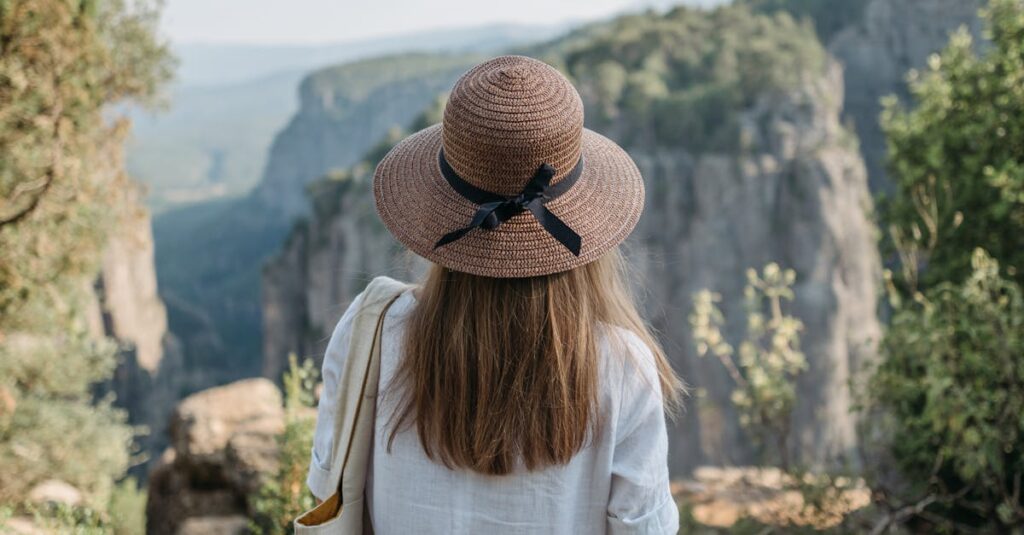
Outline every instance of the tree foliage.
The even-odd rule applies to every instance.
[[[160,84],[169,77],[168,52],[154,36],[158,4],[146,1],[110,0],[1,0],[0,9],[0,167],[0,449],[0,504],[18,501],[26,489],[43,479],[58,478],[80,488],[96,510],[104,510],[114,482],[128,466],[132,432],[122,412],[112,408],[109,399],[93,401],[92,385],[109,377],[115,363],[116,345],[101,337],[92,285],[107,236],[131,205],[136,191],[122,170],[121,154],[127,123],[110,118],[111,105],[133,99],[151,102]]]
[[[880,347],[881,361],[868,385],[867,398],[886,423],[888,449],[911,489],[886,489],[891,501],[904,503],[896,516],[925,524],[930,531],[1007,533],[1024,528],[1024,440],[1024,301],[1022,297],[1024,250],[1024,1],[992,0],[985,14],[990,42],[978,52],[965,28],[954,34],[944,52],[932,56],[924,72],[911,72],[909,79],[914,108],[907,110],[893,97],[886,101],[882,121],[889,145],[891,175],[896,186],[891,198],[883,201],[882,213],[889,230],[885,248],[898,260],[899,271],[889,279],[893,318]]]
[[[563,69],[574,81],[587,102],[597,103],[589,112],[588,121],[604,130],[611,130],[622,142],[682,146],[692,151],[732,150],[738,147],[737,120],[739,113],[764,94],[792,90],[810,76],[820,76],[827,57],[810,23],[801,23],[788,13],[758,14],[743,6],[726,6],[710,10],[679,7],[665,14],[651,12],[620,17],[606,23],[587,26],[553,44],[531,53]]]
[[[812,21],[817,32],[822,41],[827,44],[837,33],[846,27],[857,22],[861,17],[869,0],[740,0],[740,2],[749,6],[754,11],[765,13],[771,13],[779,11],[786,11],[799,20],[808,19]]]
[[[998,263],[979,248],[972,253],[970,276],[962,283],[942,282],[896,310],[880,348],[883,359],[869,386],[869,397],[886,411],[892,453],[923,504],[928,504],[920,514],[945,532],[976,532],[1009,533],[1011,526],[1024,527],[1024,402],[1024,299],[1019,285],[1000,276]]]
[[[1009,278],[1024,284],[1024,4],[1019,0],[993,0],[986,15],[991,43],[980,55],[974,51],[971,35],[964,29],[956,33],[943,53],[931,56],[926,71],[910,73],[910,88],[915,106],[908,112],[893,97],[886,101],[882,122],[888,140],[891,172],[896,192],[881,207],[890,231],[889,250],[901,255],[903,270],[896,279],[902,289],[911,294],[916,288],[928,288],[945,281],[962,281],[971,274],[972,251],[979,246],[1000,262]]]

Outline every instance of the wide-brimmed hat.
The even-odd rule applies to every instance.
[[[457,81],[447,101],[442,123],[417,132],[397,144],[377,166],[374,178],[375,205],[387,229],[411,251],[447,268],[476,275],[504,278],[537,276],[565,271],[587,264],[622,242],[637,224],[644,204],[644,190],[640,172],[625,151],[612,141],[584,127],[583,103],[577,91],[563,75],[543,62],[523,56],[502,56],[473,67]]]

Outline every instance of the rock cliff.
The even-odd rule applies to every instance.
[[[930,55],[942,49],[948,41],[949,34],[964,25],[977,37],[981,32],[981,23],[977,13],[987,2],[983,0],[873,0],[865,6],[862,18],[836,34],[829,44],[829,51],[842,62],[845,70],[845,90],[844,117],[852,121],[856,129],[867,165],[872,192],[887,191],[888,183],[885,172],[885,140],[877,121],[881,110],[880,99],[888,94],[906,98],[906,75],[909,70],[923,67]]]
[[[276,378],[286,369],[289,352],[320,361],[335,324],[349,302],[375,275],[388,275],[394,278],[409,279],[419,261],[400,247],[381,224],[374,210],[371,190],[372,168],[363,166],[335,179],[319,182],[310,193],[324,202],[314,203],[315,209],[311,222],[296,227],[281,252],[266,265],[263,274],[263,377]]]
[[[271,147],[263,179],[255,191],[256,196],[282,212],[287,220],[309,213],[309,205],[304,186],[333,169],[343,169],[358,161],[391,127],[404,127],[440,93],[447,90],[455,79],[480,58],[474,56],[410,54],[361,61],[315,72],[303,80],[299,90],[300,109],[288,125],[275,139]]]
[[[850,455],[856,440],[848,383],[871,352],[880,330],[875,314],[880,273],[866,172],[852,136],[840,125],[842,78],[839,66],[831,63],[824,75],[787,94],[764,96],[740,117],[740,136],[745,144],[738,155],[691,154],[682,149],[629,148],[647,180],[648,206],[632,241],[634,261],[642,266],[638,285],[647,297],[647,314],[663,337],[662,341],[684,379],[701,388],[672,438],[672,467],[682,473],[699,463],[732,464],[754,461],[748,440],[739,428],[729,397],[733,386],[718,360],[697,357],[687,325],[693,293],[706,288],[721,294],[730,340],[738,340],[744,329],[743,299],[744,271],[774,262],[797,271],[797,281],[791,313],[806,323],[801,342],[810,367],[799,380],[793,431],[795,456],[809,463],[833,462]]]
[[[169,305],[171,330],[182,340],[189,375],[186,392],[261,373],[261,313],[260,280],[263,263],[281,247],[295,218],[310,211],[306,185],[337,169],[349,168],[393,128],[404,128],[469,66],[476,62],[476,56],[465,54],[407,54],[368,60],[325,69],[310,74],[300,86],[301,109],[273,143],[261,183],[250,196],[229,201],[200,204],[162,214],[156,221],[157,255],[161,293]]]
[[[797,270],[799,283],[793,312],[808,324],[803,343],[812,365],[801,381],[799,410],[794,419],[798,455],[808,461],[837,460],[855,445],[854,426],[846,386],[880,332],[875,316],[879,271],[866,174],[853,137],[840,124],[842,77],[840,67],[832,62],[825,73],[790,93],[766,95],[741,115],[740,139],[746,140],[739,154],[691,154],[683,147],[627,147],[647,178],[648,207],[628,250],[641,267],[636,286],[647,296],[646,309],[659,331],[674,363],[691,384],[700,385],[704,394],[682,420],[673,436],[673,468],[680,474],[703,462],[727,463],[750,462],[752,453],[739,429],[728,398],[732,388],[718,363],[695,357],[687,323],[693,293],[706,287],[721,293],[733,318],[740,310],[745,269],[773,261]],[[296,230],[283,251],[264,273],[265,375],[272,376],[281,370],[288,350],[317,357],[345,305],[375,272],[401,276],[412,272],[413,263],[394,246],[373,215],[368,168],[313,193],[332,196],[339,203]],[[729,326],[734,335],[743,328],[739,323]]]
[[[150,217],[138,198],[129,198],[130,207],[107,243],[95,287],[96,300],[90,317],[94,334],[115,338],[119,346],[118,366],[109,382],[102,387],[115,393],[117,404],[128,411],[130,422],[146,429],[138,441],[143,453],[151,456],[163,449],[167,440],[165,429],[168,416],[178,398],[182,369],[182,355],[177,339],[168,332],[167,311],[158,294],[154,261],[154,247]]]

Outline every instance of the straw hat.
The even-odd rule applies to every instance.
[[[622,148],[603,136],[584,128],[583,103],[573,85],[555,69],[540,61],[523,56],[502,56],[473,67],[456,82],[445,108],[443,122],[413,134],[396,145],[377,166],[374,178],[375,205],[385,225],[402,244],[421,256],[450,269],[483,276],[504,278],[538,276],[565,271],[587,264],[622,242],[636,225],[644,205],[644,188],[638,168]]]

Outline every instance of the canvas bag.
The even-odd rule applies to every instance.
[[[296,534],[361,535],[372,532],[372,528],[364,518],[364,490],[374,428],[377,389],[380,369],[380,349],[384,318],[388,308],[410,286],[386,277],[376,277],[364,290],[362,303],[353,318],[350,343],[339,381],[339,401],[335,409],[337,414],[330,473],[331,479],[338,481],[336,492],[321,504],[297,517],[293,523]]]

